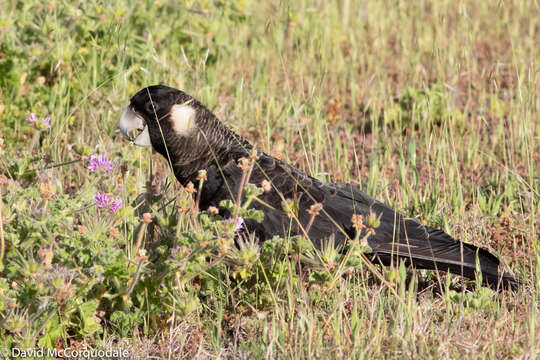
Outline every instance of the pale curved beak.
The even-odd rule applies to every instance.
[[[122,135],[128,140],[132,142],[136,145],[146,147],[151,145],[148,127],[145,123],[143,119],[137,114],[128,106],[122,111],[119,124]],[[135,135],[131,136],[133,132]]]

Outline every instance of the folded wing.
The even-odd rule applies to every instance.
[[[303,235],[311,216],[307,211],[313,203],[322,203],[323,209],[310,226],[308,236],[319,249],[323,241],[332,236],[338,245],[355,237],[356,230],[351,222],[354,214],[366,217],[371,213],[376,213],[381,223],[368,239],[368,244],[373,250],[372,259],[387,264],[398,261],[403,261],[418,268],[448,271],[471,278],[475,277],[478,261],[484,281],[495,284],[501,281],[506,284],[514,285],[515,281],[511,276],[499,274],[499,262],[497,258],[484,249],[456,240],[440,230],[424,226],[414,219],[406,219],[403,215],[386,205],[374,199],[350,184],[327,184],[311,177],[281,161],[262,153],[251,173],[250,182],[259,185],[264,180],[269,180],[273,188],[259,197],[267,206],[254,201],[252,207],[262,210],[266,214],[263,222],[246,221],[248,229],[256,234],[262,241],[276,236]],[[217,206],[222,199],[235,199],[242,179],[242,172],[234,159],[220,166],[213,165],[208,171],[208,179],[205,184],[201,207],[212,205]],[[291,218],[283,209],[282,202],[286,199],[293,200],[297,209],[295,216]]]

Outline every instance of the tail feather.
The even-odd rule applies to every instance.
[[[414,239],[400,240],[399,242],[389,243],[375,243],[372,247],[375,256],[385,264],[389,264],[394,258],[394,261],[398,259],[419,268],[446,271],[474,279],[477,271],[477,259],[483,281],[494,287],[510,287],[515,288],[520,282],[508,274],[499,273],[499,260],[494,255],[483,249],[454,239],[442,231],[434,228],[426,227],[428,238],[419,240]]]

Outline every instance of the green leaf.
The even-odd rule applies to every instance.
[[[262,222],[264,218],[264,214],[261,210],[251,209],[245,210],[245,209],[240,212],[240,215],[245,219],[251,219],[255,220],[260,223],[261,222]]]

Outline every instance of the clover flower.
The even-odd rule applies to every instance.
[[[95,197],[94,198],[94,202],[98,207],[103,209],[107,208],[112,212],[116,212],[123,207],[123,203],[121,198],[117,198],[113,200],[110,195],[105,193],[97,192]]]
[[[90,160],[90,164],[87,168],[92,172],[94,172],[100,169],[102,169],[107,173],[109,173],[113,171],[113,161],[111,160],[107,160],[105,156],[103,155],[95,156],[97,155],[91,155]]]
[[[120,236],[120,232],[119,231],[117,228],[111,228],[109,231],[109,237],[114,238],[118,238]]]
[[[267,180],[263,180],[261,184],[261,185],[265,192],[269,192],[272,188],[271,186],[271,182]]]
[[[235,231],[243,230],[244,228],[244,221],[242,217],[238,217],[236,223],[236,227]]]
[[[147,224],[151,223],[154,216],[154,214],[152,213],[144,213],[143,216],[142,222],[146,224]]]
[[[30,122],[40,130],[43,130],[48,129],[52,127],[51,122],[50,124],[51,120],[50,116],[48,116],[44,118],[37,118],[35,114],[31,113],[30,117],[27,118],[26,121]]]
[[[239,159],[238,162],[237,166],[243,170],[243,171],[247,171],[249,169],[250,163],[248,159],[244,157],[243,157]]]
[[[312,205],[311,205],[309,210],[306,211],[310,214],[310,215],[315,216],[319,215],[320,211],[323,209],[323,205],[320,203],[316,203]]]
[[[117,212],[121,207],[122,209],[122,200],[123,199],[119,198],[115,200],[110,202],[109,209],[113,212]]]
[[[109,205],[110,199],[111,199],[109,195],[104,193],[97,192],[96,196],[94,197],[94,201],[100,209],[101,208],[107,208]]]

